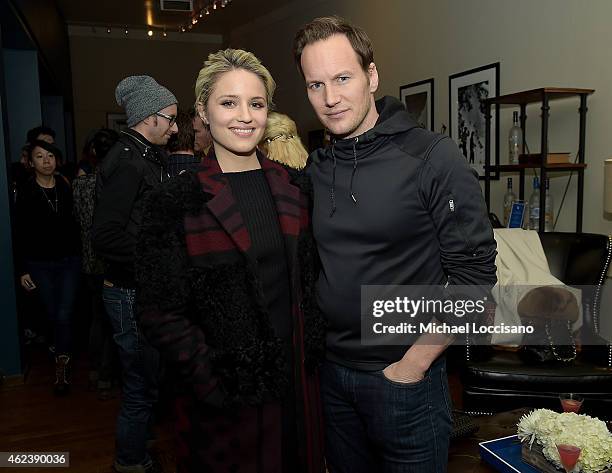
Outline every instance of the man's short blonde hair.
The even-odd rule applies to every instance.
[[[243,69],[256,75],[262,80],[266,93],[267,106],[270,110],[273,106],[273,96],[276,86],[276,84],[270,73],[257,57],[253,53],[239,49],[234,49],[228,48],[209,55],[198,75],[195,86],[196,108],[199,102],[205,108],[217,81],[222,74],[237,69]]]

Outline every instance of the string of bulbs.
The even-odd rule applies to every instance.
[[[155,33],[156,29],[152,28],[148,28],[146,31],[147,36],[152,37]],[[130,34],[130,29],[127,25],[123,28],[119,27],[118,30],[123,30],[126,36]],[[107,26],[106,28],[106,32],[107,34],[111,34],[113,26]],[[161,30],[161,34],[163,37],[167,37],[167,32],[165,28]]]
[[[178,33],[184,33],[190,31],[206,16],[221,8],[224,8],[233,1],[231,0],[212,0],[209,5],[192,14],[192,15],[187,23],[178,26]],[[155,33],[155,29],[150,27],[147,31],[147,36],[152,37]],[[129,35],[129,27],[126,25],[123,30],[125,35]],[[167,32],[165,27],[161,32],[162,37],[167,37]],[[107,26],[106,31],[109,35],[112,30],[112,26]]]
[[[193,29],[205,16],[210,14],[219,8],[225,8],[233,0],[213,0],[210,4],[203,8],[198,12],[193,15],[188,23],[179,26],[178,30],[180,33],[184,33]]]

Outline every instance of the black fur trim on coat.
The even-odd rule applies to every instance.
[[[304,313],[305,335],[304,343],[306,368],[311,371],[321,364],[325,358],[326,342],[327,320],[317,304],[316,285],[321,267],[319,255],[311,228],[301,234],[298,241],[298,254],[302,288],[304,296],[301,307]],[[305,169],[301,170],[289,169],[291,183],[297,186],[307,196],[309,204],[309,220],[312,221],[313,188],[311,180]]]
[[[301,306],[304,316],[304,341],[305,363],[307,370],[312,371],[321,364],[325,357],[327,321],[317,303],[316,296],[316,284],[319,274],[320,265],[317,248],[311,230],[301,235],[298,242],[298,255],[303,295]]]
[[[137,312],[143,320],[143,330],[151,343],[177,365],[182,378],[188,383],[196,383],[204,378],[217,377],[226,395],[225,405],[254,405],[282,397],[288,385],[288,378],[281,340],[275,336],[265,304],[259,282],[246,257],[240,254],[230,262],[217,261],[207,266],[194,266],[186,251],[184,220],[185,216],[199,214],[211,196],[203,192],[197,177],[190,171],[173,179],[149,194],[145,208],[144,221],[136,257],[137,299]],[[298,240],[298,260],[301,267],[302,297],[300,304],[304,314],[304,347],[306,363],[309,368],[316,366],[324,357],[325,323],[317,307],[315,297],[315,284],[318,273],[314,241],[309,231],[302,232]],[[167,334],[156,328],[165,326],[162,319],[169,312],[176,319],[177,315],[200,327],[205,339],[205,347],[166,345]],[[205,367],[180,364],[181,352],[204,352]],[[204,343],[183,336],[181,343]]]

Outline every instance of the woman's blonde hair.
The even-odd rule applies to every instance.
[[[304,168],[308,157],[308,153],[304,147],[297,132],[296,124],[289,116],[275,112],[269,112],[266,128],[260,146],[268,158],[296,169],[300,169]]]
[[[266,97],[268,109],[273,108],[273,95],[276,87],[276,83],[267,69],[253,53],[239,49],[234,49],[228,48],[209,55],[198,75],[195,86],[196,109],[199,113],[198,106],[199,103],[205,109],[214,87],[220,75],[235,69],[242,69],[252,73],[259,77],[262,81],[266,92]]]

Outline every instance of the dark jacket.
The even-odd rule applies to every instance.
[[[450,138],[416,126],[397,98],[385,97],[376,102],[379,119],[374,127],[358,137],[335,141],[332,146],[313,152],[307,171],[312,180],[314,191],[313,226],[322,266],[317,288],[321,308],[330,322],[327,340],[328,358],[356,369],[379,370],[400,359],[406,351],[406,346],[368,346],[362,344],[360,316],[361,285],[493,285],[496,280],[495,258],[496,245],[477,177]]]
[[[150,343],[157,348],[188,389],[195,402],[195,411],[210,406],[219,408],[203,421],[212,433],[216,431],[215,423],[220,422],[239,440],[252,445],[254,435],[266,424],[278,434],[282,424],[267,414],[266,407],[284,398],[289,382],[282,357],[282,343],[274,334],[253,265],[250,239],[230,187],[213,154],[203,160],[197,172],[187,171],[149,194],[137,254],[137,311],[140,325]],[[259,157],[276,206],[281,232],[284,238],[290,281],[294,335],[294,384],[297,397],[296,411],[299,424],[298,434],[305,472],[322,472],[320,412],[316,366],[323,357],[325,333],[324,322],[316,306],[314,284],[317,272],[315,246],[309,228],[308,201],[281,165]],[[218,410],[228,406],[243,420],[235,424]],[[196,437],[191,447],[207,449],[206,440]],[[203,424],[191,421],[190,431],[195,438]],[[274,452],[263,452],[268,456],[279,456],[279,448]],[[237,451],[236,456],[247,456]]]
[[[113,146],[98,169],[96,185],[96,196],[97,200],[91,232],[94,251],[107,262],[106,278],[117,286],[130,288],[134,287],[133,263],[139,228],[142,220],[142,205],[145,194],[161,182],[169,178],[165,170],[166,162],[165,152],[160,148],[152,144],[134,130],[131,129],[121,134],[119,139]]]

